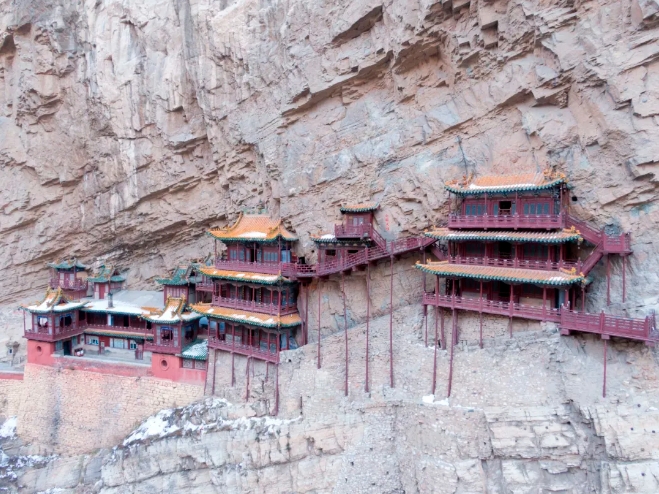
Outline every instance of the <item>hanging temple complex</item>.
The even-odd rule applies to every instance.
[[[163,291],[135,291],[125,289],[126,278],[119,267],[104,264],[91,275],[88,267],[74,258],[47,264],[53,273],[43,300],[23,307],[29,363],[56,365],[66,359],[106,359],[110,352],[114,362],[146,366],[150,360],[150,376],[216,388],[206,380],[210,353],[225,352],[231,356],[231,384],[235,384],[234,357],[260,360],[272,367],[277,382],[280,352],[309,344],[316,328],[317,366],[321,367],[321,311],[316,322],[308,320],[310,282],[340,276],[345,317],[345,277],[355,270],[367,270],[366,283],[370,294],[370,268],[380,260],[391,264],[389,345],[390,385],[394,386],[393,263],[405,253],[418,253],[424,258],[414,266],[423,274],[424,343],[435,347],[434,376],[426,376],[433,395],[436,390],[437,349],[447,349],[451,354],[448,389],[450,396],[454,347],[459,337],[458,312],[472,311],[480,315],[480,346],[483,342],[483,313],[508,317],[511,338],[513,318],[556,323],[562,335],[578,332],[598,334],[604,342],[603,390],[606,394],[606,342],[611,338],[624,338],[652,345],[659,340],[654,313],[639,320],[585,311],[591,272],[602,258],[606,265],[606,303],[610,303],[610,257],[622,256],[622,300],[626,297],[626,257],[632,254],[630,235],[620,232],[611,234],[576,219],[570,213],[570,186],[562,174],[548,172],[515,175],[470,177],[445,183],[450,196],[449,214],[444,226],[427,230],[422,236],[386,240],[375,226],[376,202],[342,206],[342,222],[326,233],[310,237],[317,246],[317,264],[309,264],[295,253],[296,235],[262,210],[243,214],[229,227],[209,230],[206,234],[214,239],[214,256],[176,266],[170,276],[156,279]],[[365,387],[368,392],[368,334],[371,301],[366,297]],[[446,348],[445,310],[451,313],[451,349]],[[348,392],[348,326],[344,316],[346,346],[346,396]],[[434,328],[428,329],[429,312],[434,312]],[[278,387],[277,383],[274,413],[278,412]],[[218,241],[226,247],[218,254]]]

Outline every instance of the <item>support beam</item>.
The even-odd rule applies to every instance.
[[[216,375],[217,353],[217,349],[214,350],[213,368],[212,385],[211,396],[214,396],[215,387]]]
[[[305,296],[306,300],[305,305],[305,344],[308,343],[309,339],[309,326],[308,322],[309,312],[309,298],[310,284],[308,284],[305,289]]]
[[[425,339],[424,337],[425,347],[429,346],[428,345],[428,323],[427,319],[428,315],[427,305],[424,305],[424,310],[423,317],[425,325]],[[425,271],[421,271],[422,275],[422,293],[426,293],[426,275]],[[426,250],[424,247],[423,252],[423,264],[427,263],[426,262]]]
[[[424,304],[424,309],[423,316],[425,324],[425,347],[429,346],[428,345],[428,306]]]
[[[250,357],[247,357],[246,366],[246,392],[245,397],[246,403],[249,399],[249,393],[250,377],[249,373],[250,363]]]
[[[393,354],[393,281],[394,273],[393,269],[394,259],[392,255],[390,258],[390,312],[389,345],[390,374],[390,387],[394,389],[394,377]]]
[[[511,339],[512,337],[512,330],[513,332],[512,325],[513,318],[514,302],[514,285],[510,284],[510,291],[509,312],[509,333]]]
[[[606,389],[607,367],[607,347],[608,339],[603,339],[604,346],[603,365],[603,396],[605,399],[606,395]]]
[[[317,368],[320,369],[321,367],[321,281],[319,277],[318,282],[318,331],[317,354]]]
[[[277,363],[275,366],[275,408],[274,415],[276,416],[278,415],[279,405],[279,397],[278,376],[278,369],[279,365]]]
[[[607,288],[607,306],[611,305],[610,304],[610,255],[606,253],[606,268]]]
[[[443,322],[443,310],[436,306],[435,307],[435,336],[433,341],[434,345],[433,370],[432,387],[431,394],[435,396],[436,390],[436,382],[437,360],[438,335],[438,322],[439,316],[440,311],[442,314],[442,324]]]
[[[626,299],[626,262],[627,256],[623,255],[621,259],[622,263],[622,302],[625,303]]]
[[[452,338],[450,354],[450,363],[448,383],[447,397],[450,397],[451,393],[452,385],[453,367],[454,349],[455,344],[454,342],[457,338],[457,312],[454,308],[452,311]]]
[[[344,320],[345,348],[345,388],[344,392],[345,396],[348,396],[349,392],[348,375],[349,377],[349,364],[348,341],[348,334],[347,311],[346,307],[345,284],[345,276],[342,270],[341,275],[342,286],[341,284],[343,304]]]
[[[367,268],[366,281],[367,291],[366,295],[367,299],[367,308],[366,331],[366,336],[365,359],[365,390],[367,393],[370,391],[369,386],[369,335],[370,313],[370,262],[367,261]],[[368,257],[368,247],[367,249],[367,259]]]
[[[585,312],[586,296],[586,289],[584,284],[582,284],[582,301],[581,308],[582,312]]]
[[[231,352],[231,385],[232,387],[235,386],[235,353]]]
[[[483,347],[483,314],[482,310],[483,300],[483,283],[481,280],[480,285],[480,299],[479,303],[480,307],[479,316],[480,334],[479,343],[481,350]]]

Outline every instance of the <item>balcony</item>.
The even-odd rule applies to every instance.
[[[211,294],[214,290],[214,284],[211,282],[200,282],[195,284],[195,288],[197,291],[206,292],[211,292]]]
[[[112,326],[104,324],[98,324],[95,323],[83,325],[85,330],[104,331],[113,332],[128,333],[145,338],[152,337],[154,336],[154,330],[143,327],[127,326]]]
[[[276,262],[253,262],[234,260],[230,260],[216,259],[215,266],[218,269],[236,271],[243,271],[270,274],[279,274],[280,270],[281,270],[280,263]]]
[[[165,343],[165,341],[162,341],[158,344],[154,342],[145,342],[144,347],[144,351],[148,351],[156,353],[171,354],[177,354],[181,352],[183,346],[190,342],[184,342],[183,345],[174,342],[174,340],[169,340],[169,343]]]
[[[26,328],[24,336],[28,339],[47,342],[53,342],[65,339],[82,334],[85,329],[85,325],[76,325],[78,326],[62,327],[54,327],[50,326],[42,327],[38,326],[35,328]]]
[[[433,293],[424,293],[423,298],[423,305],[429,305],[452,309],[468,310],[490,314],[546,321],[560,322],[560,310],[548,307],[523,305],[516,303],[511,304],[508,302],[501,302],[489,300],[482,298],[468,298],[456,296],[454,297],[447,295],[437,295]]]
[[[291,306],[280,307],[274,304],[251,301],[225,297],[213,296],[212,303],[213,306],[232,308],[240,309],[273,315],[281,314],[282,315],[291,314],[297,312],[297,307]]]
[[[350,225],[342,224],[340,225],[335,225],[334,232],[336,238],[370,238],[372,233],[372,224]]]
[[[234,342],[230,343],[211,336],[208,340],[208,345],[209,349],[218,349],[242,355],[277,364],[279,361],[279,354],[276,352],[270,352],[266,350],[263,350],[259,347]]]
[[[464,257],[458,256],[451,256],[444,259],[453,264],[470,265],[478,265],[498,267],[504,267],[553,271],[557,271],[561,269],[575,269],[580,273],[582,269],[582,261],[562,261],[556,262],[544,260],[529,260],[517,259],[495,258]]]
[[[448,222],[449,228],[461,228],[478,229],[483,228],[520,229],[556,229],[565,227],[565,219],[562,214],[554,215],[525,215],[513,214],[492,216],[494,215],[471,216],[455,214],[450,214]]]
[[[58,278],[50,278],[50,288],[56,289],[59,287],[65,290],[82,291],[87,291],[88,285],[87,281],[78,279],[72,280],[61,280]]]

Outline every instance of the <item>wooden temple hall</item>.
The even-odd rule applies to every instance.
[[[438,261],[418,263],[417,268],[430,277],[430,283],[424,278],[423,303],[425,307],[427,340],[427,307],[435,309],[435,347],[446,347],[443,312],[450,309],[452,316],[449,383],[447,392],[450,396],[454,346],[458,340],[458,311],[471,311],[480,314],[480,344],[482,348],[483,313],[508,317],[511,338],[513,318],[555,322],[560,326],[562,334],[579,331],[601,334],[606,352],[606,342],[612,336],[630,338],[652,344],[657,340],[656,323],[649,317],[641,320],[586,313],[587,294],[591,270],[606,255],[607,303],[610,303],[610,255],[622,255],[623,301],[625,297],[626,256],[632,254],[629,235],[621,232],[614,235],[593,228],[573,217],[570,211],[570,189],[563,174],[547,173],[473,177],[446,183],[446,189],[451,194],[448,226],[427,231],[426,235],[437,242],[431,249]],[[436,386],[436,379],[433,375],[433,394]]]

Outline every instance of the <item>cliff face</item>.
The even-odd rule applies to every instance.
[[[658,261],[651,226],[657,222],[655,173],[659,162],[658,14],[655,0],[564,2],[389,0],[330,1],[182,0],[114,1],[7,0],[0,2],[1,134],[0,203],[0,299],[13,299],[41,289],[46,278],[42,262],[71,253],[85,259],[110,259],[130,268],[134,286],[148,280],[179,259],[209,252],[213,247],[202,235],[203,228],[232,221],[241,208],[263,202],[301,236],[300,252],[314,258],[308,236],[336,220],[338,203],[372,198],[383,204],[378,219],[386,233],[415,232],[442,219],[447,211],[442,181],[471,172],[533,170],[554,166],[567,174],[574,186],[575,213],[600,225],[632,231],[634,246],[632,299],[646,306],[657,296],[656,276],[639,266]]]

